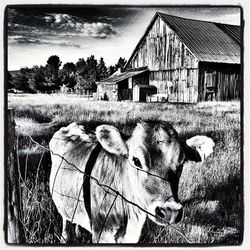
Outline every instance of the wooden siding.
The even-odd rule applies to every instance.
[[[189,102],[193,103],[198,101],[198,60],[190,51],[186,46],[179,38],[173,30],[169,28],[165,22],[159,17],[158,17],[150,30],[142,42],[138,50],[132,59],[129,67],[135,68],[147,66],[150,71],[149,80],[149,84],[157,87],[159,93],[169,94],[169,101],[176,102]]]
[[[150,84],[156,86],[158,93],[163,94],[168,94],[168,101],[173,102],[183,102],[196,103],[198,99],[198,69],[181,69],[177,70],[155,71],[150,72],[150,76],[149,78]]]
[[[211,99],[218,101],[226,101],[236,99],[240,99],[240,86],[241,82],[240,73],[240,65],[227,64],[205,63],[200,63],[199,76],[200,74],[199,81],[199,98],[198,96],[199,101],[203,101],[210,100],[212,94],[209,96],[207,96],[207,90],[210,86],[214,87],[214,93]]]
[[[135,68],[148,66],[149,70],[157,71],[160,70],[165,70],[183,68],[198,68],[198,61],[194,55],[190,51],[183,42],[181,42],[179,38],[173,30],[169,28],[165,22],[159,17],[158,17],[147,35],[142,42],[138,50],[135,54],[130,63],[130,67]]]

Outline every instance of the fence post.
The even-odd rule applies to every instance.
[[[20,220],[20,207],[19,184],[19,175],[17,167],[16,143],[15,125],[14,118],[14,112],[12,109],[8,109],[7,114],[7,147],[8,145],[7,152],[7,168],[5,173],[7,178],[6,182],[6,186],[7,190],[6,189],[7,207],[7,230],[6,241],[9,243],[24,243],[24,238],[23,227]]]

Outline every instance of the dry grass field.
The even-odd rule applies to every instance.
[[[242,235],[241,229],[242,223],[242,198],[240,160],[241,142],[240,119],[240,102],[226,102],[190,104],[149,103],[87,101],[87,99],[45,95],[8,95],[8,107],[14,109],[17,135],[18,135],[18,163],[22,176],[20,182],[23,203],[22,220],[25,231],[25,238],[27,243],[36,243],[55,244],[59,243],[61,228],[61,219],[51,199],[48,189],[48,181],[50,170],[50,157],[47,151],[31,142],[26,133],[42,145],[47,147],[50,139],[56,130],[74,121],[92,130],[98,125],[104,123],[113,124],[126,134],[130,133],[131,129],[139,119],[146,120],[156,120],[167,121],[172,124],[179,134],[180,138],[183,140],[195,135],[208,135],[214,140],[216,145],[213,154],[202,164],[190,163],[184,168],[179,187],[179,197],[185,208],[185,216],[183,221],[176,225],[194,244],[240,244]],[[185,239],[171,227],[161,227],[148,220],[144,226],[139,244],[186,244]],[[82,240],[72,237],[72,244],[83,244]],[[90,241],[90,235],[83,231],[85,243]]]

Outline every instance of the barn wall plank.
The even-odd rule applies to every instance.
[[[134,56],[131,61],[131,66],[134,68],[147,66],[151,70],[165,70],[183,68],[198,68],[198,61],[196,57],[190,52],[186,45],[182,42],[174,31],[159,17],[158,17],[155,22],[151,29],[147,35],[142,42],[137,52]]]

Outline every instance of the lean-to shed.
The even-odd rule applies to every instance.
[[[141,85],[145,85],[149,86],[149,73],[148,69],[144,67],[145,68],[129,69],[124,72],[121,68],[108,78],[101,81],[97,83],[97,95],[100,100],[118,101],[124,100],[144,101],[140,99],[137,98],[141,95],[136,93],[138,92],[134,86],[139,84]],[[156,87],[154,92],[156,94]],[[149,92],[152,93],[152,91]]]

